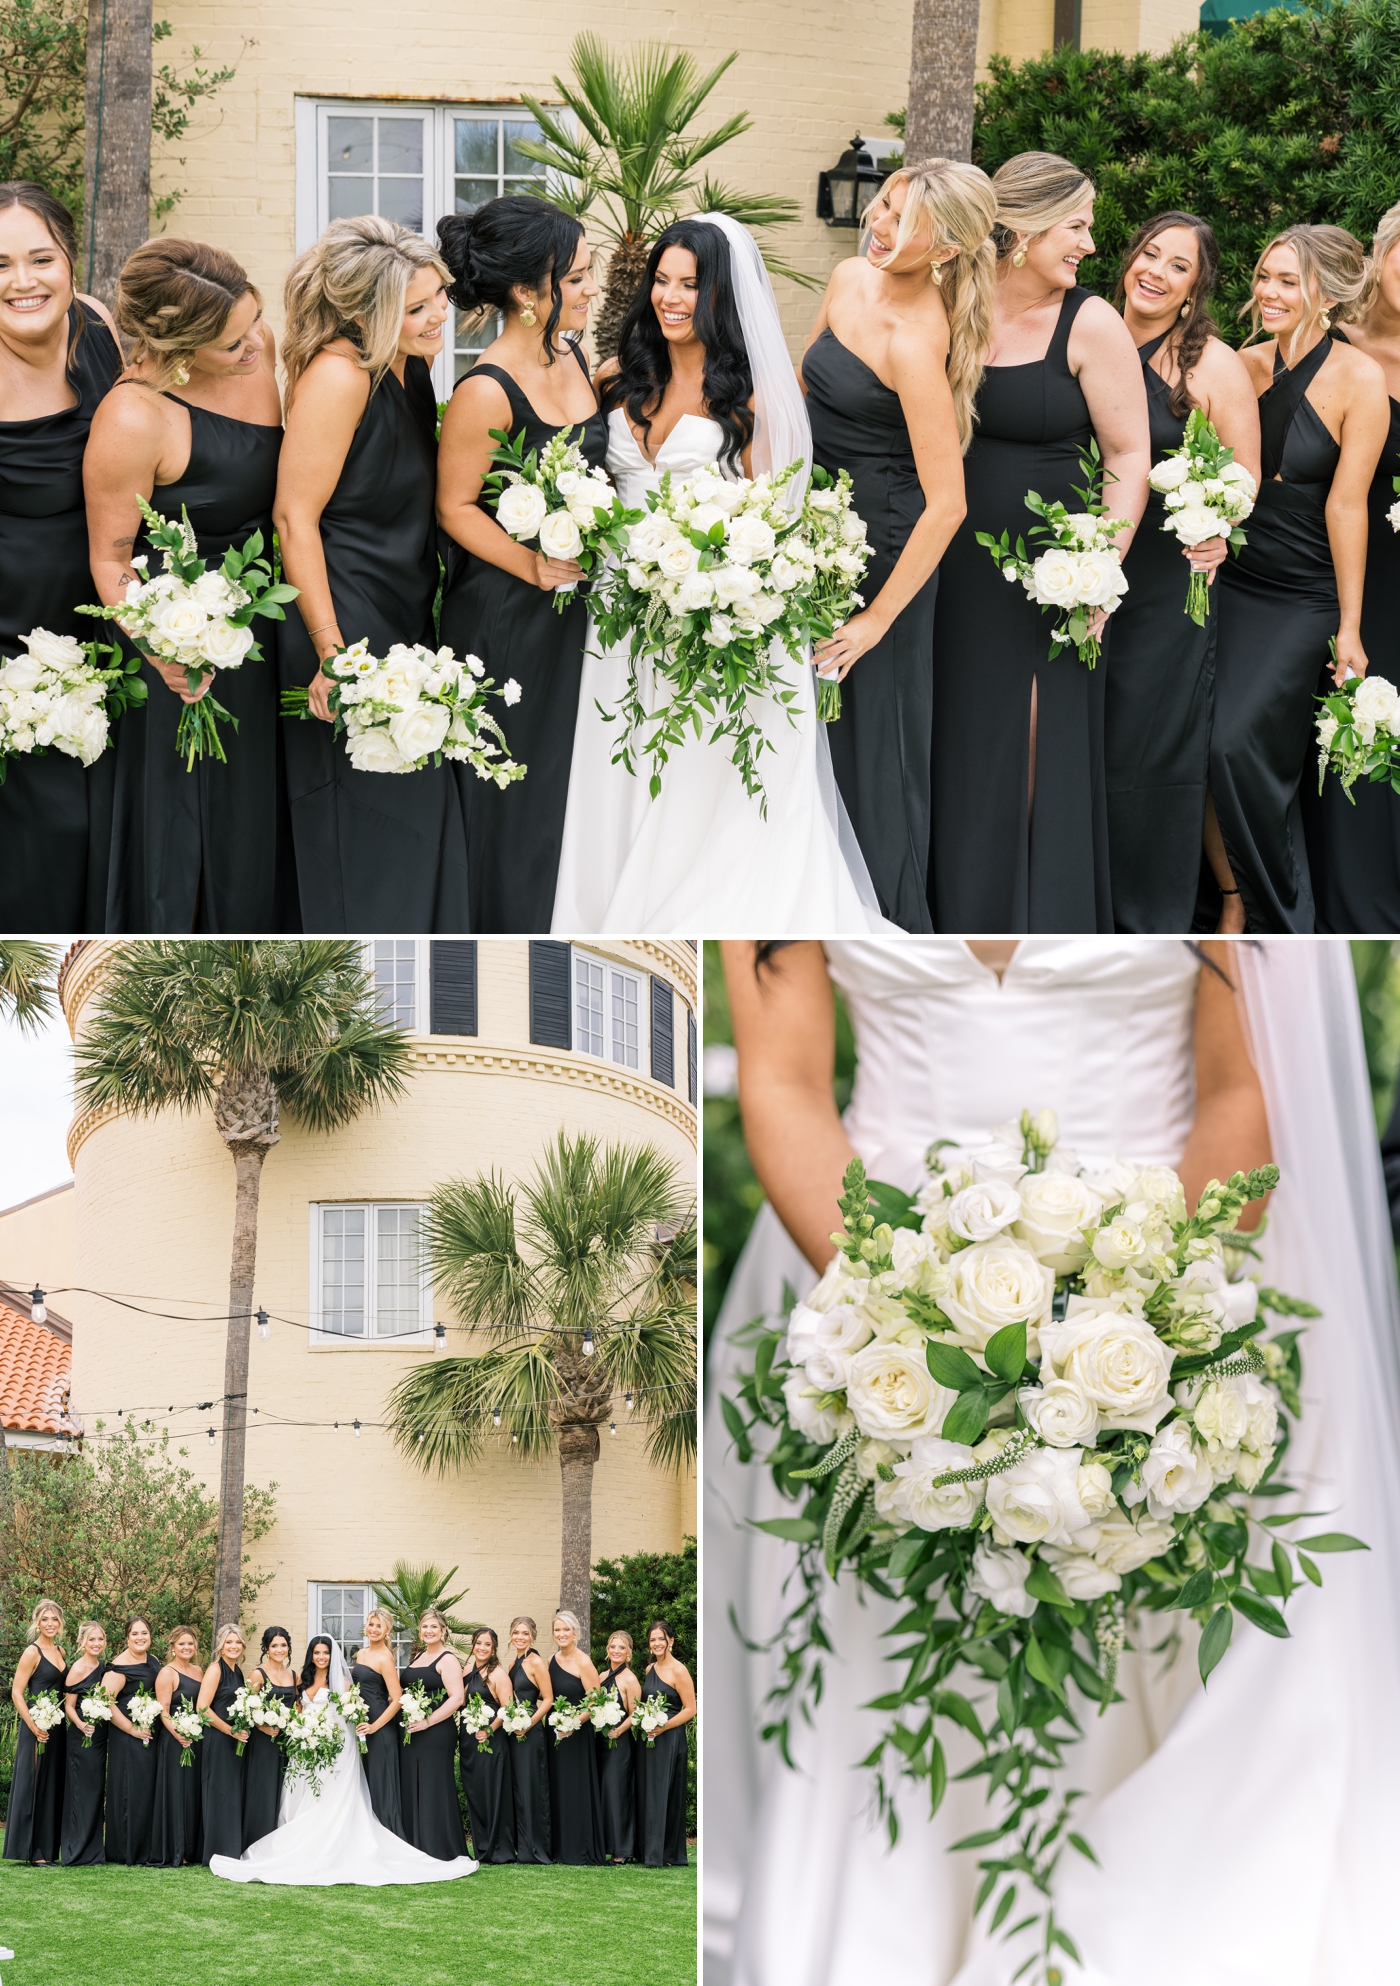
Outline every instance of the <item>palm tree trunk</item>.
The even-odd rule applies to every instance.
[[[152,0],[88,0],[84,183],[85,201],[83,256],[86,289],[109,303],[113,295],[116,277],[126,258],[150,235],[152,103]]]
[[[575,1613],[583,1626],[579,1644],[586,1652],[590,1645],[591,1558],[591,1505],[592,1473],[601,1451],[597,1424],[573,1422],[558,1427],[557,1437],[562,1479],[562,1525],[560,1606]]]
[[[622,327],[643,279],[651,244],[627,233],[616,245],[609,262],[603,305],[594,328],[594,340],[599,361],[616,356]]]
[[[938,157],[969,160],[972,148],[975,64],[979,13],[978,0],[915,0],[905,140],[905,164],[916,167]]]

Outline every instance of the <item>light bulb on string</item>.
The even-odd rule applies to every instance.
[[[437,1322],[434,1327],[434,1355],[440,1355],[445,1352],[447,1335],[445,1326]]]
[[[353,1432],[356,1438],[359,1438],[361,1431],[361,1423],[357,1418],[353,1422]]]
[[[494,1428],[499,1429],[502,1422],[502,1414],[500,1406],[496,1406],[492,1411],[492,1423]]]
[[[615,1420],[611,1420],[609,1424],[609,1431],[610,1435],[615,1437],[617,1433],[617,1426]]]
[[[592,1357],[595,1348],[593,1335],[591,1327],[585,1325],[583,1333],[581,1349],[584,1357]]]
[[[34,1323],[42,1325],[47,1322],[47,1313],[44,1290],[37,1286],[30,1292],[31,1312],[31,1319]]]
[[[207,1429],[208,1441],[212,1449],[216,1444],[216,1430],[212,1425]]]
[[[259,1308],[256,1314],[258,1332],[259,1338],[265,1340],[271,1337],[271,1325],[268,1313],[264,1308]]]
[[[634,1398],[632,1391],[628,1390],[624,1395],[626,1409],[629,1413],[633,1410]]]

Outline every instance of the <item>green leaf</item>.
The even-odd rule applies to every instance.
[[[1019,1719],[1019,1707],[1010,1670],[998,1683],[997,1698],[999,1720],[1007,1737],[1012,1739]]]
[[[1171,1602],[1171,1608],[1190,1610],[1205,1605],[1209,1598],[1213,1582],[1213,1576],[1209,1567],[1202,1567],[1192,1574],[1183,1585],[1175,1600]]]
[[[1198,1652],[1198,1664],[1203,1684],[1207,1682],[1210,1674],[1218,1664],[1229,1646],[1233,1627],[1233,1615],[1229,1606],[1221,1606],[1213,1614],[1202,1635]]]
[[[1279,1583],[1281,1597],[1286,1601],[1294,1589],[1296,1583],[1293,1578],[1291,1565],[1287,1553],[1279,1542],[1275,1541],[1272,1546],[1271,1557],[1275,1575]]]
[[[737,1406],[727,1396],[720,1394],[721,1411],[728,1431],[735,1444],[740,1463],[748,1463],[752,1458],[753,1452],[743,1417]]]
[[[943,1439],[971,1446],[978,1441],[985,1429],[990,1411],[990,1403],[984,1390],[979,1386],[978,1390],[961,1393],[946,1417],[943,1429]]]
[[[1068,1934],[1057,1925],[1049,1932],[1050,1941],[1056,1944],[1078,1963],[1082,1963],[1079,1951],[1075,1944]]]
[[[914,1197],[887,1183],[872,1180],[867,1182],[867,1190],[877,1222],[884,1222],[892,1227],[899,1226],[914,1208]]]
[[[1234,1604],[1240,1613],[1264,1631],[1279,1638],[1290,1638],[1290,1631],[1281,1612],[1268,1601],[1247,1588],[1241,1587],[1234,1596]]]
[[[1064,1701],[1065,1694],[1062,1682],[1056,1676],[1036,1635],[1032,1631],[1026,1651],[1025,1664],[1027,1673]]]
[[[1305,1576],[1315,1585],[1320,1587],[1323,1583],[1320,1571],[1313,1560],[1300,1550],[1298,1554],[1298,1563]]]
[[[989,1925],[990,1932],[998,1930],[1014,1906],[1017,1891],[1014,1884],[1003,1892]]]
[[[903,1578],[911,1572],[930,1545],[930,1540],[925,1533],[914,1532],[899,1539],[891,1551],[888,1563],[888,1571],[891,1578]]]
[[[1079,1852],[1098,1867],[1098,1859],[1093,1849],[1086,1839],[1077,1833],[1071,1831],[1067,1837],[1070,1844]]]
[[[778,1518],[767,1520],[750,1520],[753,1527],[786,1541],[804,1543],[815,1541],[820,1534],[820,1527],[811,1520],[803,1518]]]
[[[1314,1552],[1325,1553],[1371,1549],[1366,1543],[1348,1534],[1338,1533],[1325,1533],[1296,1541],[1298,1545]]]
[[[967,1730],[981,1743],[985,1743],[985,1737],[976,1710],[967,1698],[955,1691],[944,1690],[937,1693],[934,1703],[935,1714],[947,1716]]]
[[[941,1741],[934,1737],[930,1767],[930,1813],[936,1813],[945,1794],[947,1781],[947,1771],[946,1760]]]
[[[938,1383],[958,1393],[981,1388],[983,1374],[969,1355],[959,1347],[936,1339],[930,1339],[926,1345],[926,1362],[928,1370]]]
[[[989,1370],[1009,1384],[1014,1384],[1021,1376],[1026,1362],[1027,1342],[1027,1325],[1022,1321],[1002,1328],[991,1337],[984,1349],[984,1356]]]
[[[1048,1565],[1037,1559],[1033,1563],[1026,1582],[1026,1589],[1033,1597],[1061,1608],[1072,1608],[1076,1604],[1067,1593],[1057,1576]]]

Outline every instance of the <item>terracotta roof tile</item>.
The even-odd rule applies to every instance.
[[[64,1426],[61,1418],[70,1387],[72,1346],[8,1305],[0,1301],[0,1422],[6,1430],[58,1434]]]

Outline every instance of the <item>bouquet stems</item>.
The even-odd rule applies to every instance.
[[[195,761],[210,758],[226,764],[226,754],[219,734],[217,719],[231,724],[236,732],[240,721],[214,698],[212,684],[200,700],[183,706],[177,730],[177,750],[184,759],[187,773],[192,771]],[[204,671],[197,669],[187,673],[188,687],[192,693],[198,690]]]
[[[1203,571],[1191,570],[1185,611],[1198,627],[1204,627],[1209,614],[1209,595],[1208,574]]]
[[[819,721],[826,723],[838,721],[841,716],[842,704],[840,679],[817,675],[817,714]]]

